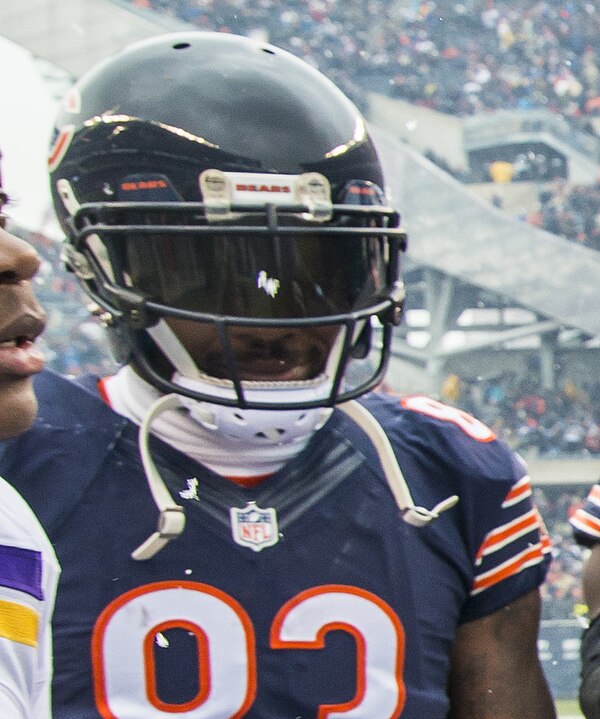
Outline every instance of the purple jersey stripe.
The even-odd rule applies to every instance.
[[[22,591],[40,600],[44,599],[42,587],[42,557],[39,551],[12,546],[0,545],[0,586]]]

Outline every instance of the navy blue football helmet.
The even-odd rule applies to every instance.
[[[198,401],[239,409],[296,409],[329,407],[368,391],[381,381],[387,365],[393,326],[399,322],[404,295],[399,263],[407,242],[396,211],[386,204],[381,164],[362,115],[340,90],[314,68],[286,51],[248,38],[218,33],[191,32],[163,35],[133,45],[97,66],[76,83],[59,112],[49,159],[51,186],[56,212],[66,236],[64,259],[108,320],[119,359],[132,364],[140,375],[162,392],[175,392]],[[278,356],[271,358],[272,381],[254,377],[236,340],[239,334],[261,336],[263,332],[279,333]],[[312,332],[324,349],[313,351],[302,378],[274,371],[278,365],[292,367],[300,343],[286,345],[286,338]],[[213,351],[204,353],[182,340],[181,326],[197,326]]]

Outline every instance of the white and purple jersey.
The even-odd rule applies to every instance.
[[[49,719],[52,666],[52,641],[50,624],[58,580],[59,568],[55,554],[35,515],[11,485],[0,478],[0,716],[12,719]]]

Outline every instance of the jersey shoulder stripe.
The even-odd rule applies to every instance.
[[[40,551],[14,546],[0,545],[0,586],[17,590],[27,593],[39,600],[43,600],[42,579],[42,557]]]
[[[588,512],[583,508],[579,508],[570,519],[570,523],[575,530],[594,539],[600,539],[600,519]]]
[[[31,607],[16,602],[0,599],[0,637],[34,647],[36,647],[38,642],[38,635],[39,615],[37,611]]]
[[[525,569],[543,563],[545,553],[543,543],[540,541],[517,554],[512,556],[510,559],[498,565],[493,569],[489,571],[480,573],[475,577],[471,591],[471,595],[473,596],[504,580],[521,572]]]
[[[534,507],[524,514],[500,526],[488,533],[478,553],[478,559],[497,551],[532,531],[541,529],[538,512]]]
[[[380,400],[377,408],[384,418],[383,424],[393,443],[412,490],[422,504],[433,502],[430,478],[437,477],[436,488],[451,477],[446,490],[459,496],[458,509],[466,507],[468,524],[467,543],[471,560],[471,596],[479,595],[468,614],[469,619],[497,603],[504,590],[504,580],[511,580],[509,584],[525,589],[534,576],[536,582],[545,575],[550,558],[551,544],[542,519],[534,505],[532,489],[525,462],[481,422],[466,413],[427,397],[412,396],[399,401],[400,413],[393,414],[393,406]],[[523,571],[534,567],[533,573]]]
[[[600,485],[594,484],[587,498],[587,501],[596,506],[600,507]]]
[[[517,504],[524,499],[532,496],[532,490],[529,476],[525,475],[513,485],[502,505],[503,508],[507,508],[515,504]]]
[[[574,511],[569,520],[576,539],[583,544],[591,544],[600,540],[600,484],[595,484],[590,490],[588,495],[583,505]]]

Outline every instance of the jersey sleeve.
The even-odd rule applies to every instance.
[[[585,546],[591,546],[600,541],[600,484],[593,485],[583,505],[577,509],[570,518],[570,522],[574,536],[577,542]]]
[[[450,561],[460,567],[468,594],[460,615],[460,622],[471,621],[493,613],[541,585],[545,578],[551,555],[551,543],[540,514],[533,502],[531,485],[525,461],[480,421],[464,412],[431,399],[417,396],[402,399],[403,408],[411,411],[409,437],[411,447],[421,447],[422,484],[438,487],[445,486],[445,494],[456,494],[459,498],[454,517],[454,540],[447,542],[446,551]],[[424,494],[424,501],[432,503],[431,495]]]
[[[551,542],[540,513],[533,503],[530,478],[525,474],[515,482],[493,516],[493,523],[486,533],[474,558],[473,578],[468,601],[463,611],[463,621],[468,621],[494,612],[514,600],[539,586],[544,580],[551,555]]]
[[[59,566],[52,548],[33,512],[15,490],[0,479],[0,716],[15,719],[51,719],[50,692],[52,673],[51,621],[59,572]]]

